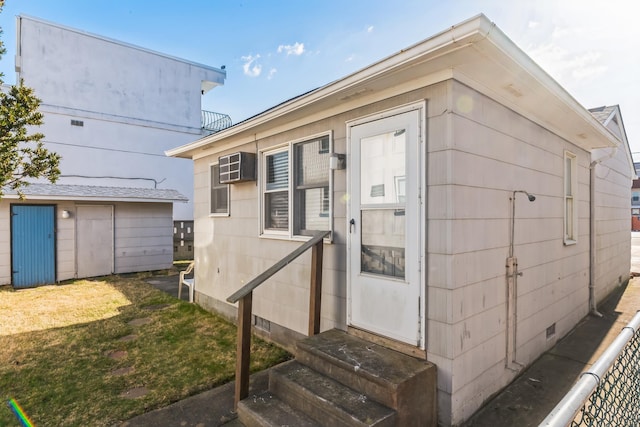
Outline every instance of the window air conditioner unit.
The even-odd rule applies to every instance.
[[[230,184],[247,181],[252,181],[256,180],[255,160],[255,154],[247,152],[238,152],[235,153],[219,157],[219,182],[222,184]]]

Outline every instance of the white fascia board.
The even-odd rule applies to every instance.
[[[266,138],[309,123],[319,121],[354,109],[364,104],[371,104],[387,99],[392,96],[452,79],[454,74],[452,69],[447,69],[418,78],[378,91],[378,90],[335,104],[331,108],[323,109],[312,114],[298,118],[281,122],[276,126],[271,126],[255,133],[242,135],[232,138],[228,138],[213,145],[209,144],[196,151],[191,152],[189,158],[196,160],[221,152],[231,150],[242,145],[251,144],[258,140]]]
[[[269,124],[274,128],[278,127],[277,119],[286,115],[295,120],[294,112],[306,108],[306,120],[318,114],[311,106],[318,107],[324,100],[335,103],[349,101],[356,98],[361,103],[365,100],[367,85],[394,73],[427,64],[440,58],[455,57],[456,52],[469,48],[479,57],[485,57],[489,66],[506,72],[509,80],[528,85],[529,99],[518,101],[499,91],[501,82],[494,76],[454,60],[449,64],[445,61],[441,66],[464,82],[475,83],[470,85],[548,128],[586,150],[595,148],[615,146],[617,139],[563,88],[518,47],[484,15],[478,15],[348,76],[266,111],[235,126],[174,149],[164,152],[169,156],[195,158],[203,155],[203,151],[219,141],[226,140],[225,146],[248,142],[247,137],[241,137],[242,132],[255,139],[260,132],[259,126]],[[557,118],[531,102],[542,96],[549,97],[557,108],[567,112],[567,117]],[[432,74],[443,70],[431,69]]]
[[[494,25],[485,16],[481,14],[452,27],[432,37],[377,62],[359,71],[328,84],[305,95],[293,99],[237,125],[191,143],[166,151],[166,156],[179,157],[190,157],[189,152],[202,148],[217,141],[233,136],[260,125],[274,120],[291,112],[313,104],[326,98],[343,93],[349,98],[349,89],[406,65],[428,59],[439,51],[446,50],[439,54],[445,54],[450,50],[475,42],[485,37]]]
[[[528,73],[539,85],[543,87],[567,106],[573,112],[582,119],[585,126],[599,134],[608,142],[608,147],[616,147],[616,137],[607,129],[583,106],[572,96],[556,81],[503,33],[497,26],[493,26],[486,38],[489,41]]]

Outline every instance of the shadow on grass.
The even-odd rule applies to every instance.
[[[184,302],[154,288],[137,276],[126,278],[112,276],[59,286],[61,293],[104,281],[116,292],[124,296],[129,303],[117,306],[118,314],[104,319],[43,330],[0,336],[0,396],[5,402],[14,397],[38,426],[91,426],[111,425],[230,381],[234,377],[236,329],[234,325],[196,305]],[[267,368],[291,357],[286,351],[258,339],[253,339],[252,368],[254,372]],[[5,405],[0,405],[0,426],[19,425],[15,417]],[[148,393],[133,400],[122,396],[133,388],[144,388]],[[83,304],[82,298],[78,298],[77,304]]]

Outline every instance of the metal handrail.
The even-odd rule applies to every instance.
[[[316,244],[330,234],[330,231],[316,233],[313,238],[309,240],[259,275],[253,279],[233,294],[227,298],[227,302],[231,303],[235,303],[242,298],[247,295],[283,268]]]
[[[231,303],[238,303],[237,332],[236,369],[235,377],[234,410],[237,410],[238,402],[247,397],[249,388],[249,370],[250,360],[252,303],[253,291],[260,285],[309,249],[312,249],[309,307],[309,315],[308,332],[310,336],[319,333],[321,308],[322,280],[323,239],[330,234],[330,230],[317,233],[308,241],[296,249],[252,280],[226,299]]]
[[[612,343],[602,354],[589,370],[582,373],[579,380],[549,414],[539,425],[539,427],[546,426],[561,427],[565,427],[573,420],[584,404],[598,386],[600,381],[611,367],[627,344],[633,337],[640,326],[640,311],[638,311],[631,321],[624,327],[620,333]]]

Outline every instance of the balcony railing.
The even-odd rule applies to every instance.
[[[210,134],[215,133],[232,126],[232,121],[229,115],[209,111],[201,110],[201,124],[202,130],[204,134]]]

